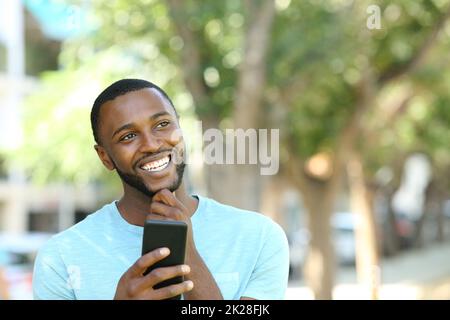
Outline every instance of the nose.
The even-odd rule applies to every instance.
[[[152,153],[156,152],[161,149],[162,144],[163,144],[161,139],[160,138],[155,136],[150,133],[146,133],[142,135],[140,143],[139,150],[142,153]]]

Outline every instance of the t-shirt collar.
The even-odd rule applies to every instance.
[[[118,209],[117,204],[117,199],[110,204],[110,208],[112,215],[113,221],[119,226],[123,228],[128,231],[138,234],[143,234],[143,227],[131,224],[123,218]],[[206,199],[198,195],[192,195],[198,199],[198,204],[197,208],[193,214],[191,218],[192,223],[199,220],[201,215],[205,210],[206,206]]]

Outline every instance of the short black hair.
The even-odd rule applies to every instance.
[[[122,79],[115,82],[106,88],[96,99],[93,105],[90,116],[92,129],[94,138],[97,144],[100,144],[100,140],[98,135],[99,121],[99,117],[101,106],[107,102],[113,100],[117,97],[133,91],[135,91],[147,88],[151,88],[155,89],[165,97],[177,114],[176,110],[171,100],[167,94],[158,86],[148,81],[140,79]]]

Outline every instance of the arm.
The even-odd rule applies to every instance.
[[[284,299],[285,293],[287,286],[289,270],[289,249],[287,239],[285,234],[281,227],[272,222],[267,225],[267,231],[263,240],[264,241],[255,267],[253,271],[248,284],[241,297],[241,300],[252,300],[256,299],[271,300],[279,300]]]
[[[184,296],[186,300],[222,300],[223,298],[221,293],[212,275],[204,262],[201,257],[196,250],[189,254],[186,260],[187,264],[191,266],[191,273],[185,278],[189,279],[195,283],[195,289],[185,294]]]
[[[38,252],[34,266],[32,285],[33,287],[33,295],[35,300],[76,300],[75,294],[71,286],[70,278],[66,267],[59,254],[56,243],[51,240]]]
[[[171,220],[184,221],[188,226],[186,264],[191,267],[191,273],[185,277],[194,283],[194,289],[184,295],[185,299],[190,300],[205,300],[210,299],[215,300],[219,300],[223,299],[221,292],[213,277],[197,250],[193,239],[192,226],[190,219],[190,215],[187,208],[167,189],[163,189],[154,196],[151,206],[151,213],[150,217],[157,219],[167,219]]]
[[[154,285],[164,280],[189,273],[189,269],[184,266],[177,266],[155,269],[147,275],[143,275],[146,269],[158,261],[166,257],[170,252],[167,250],[156,249],[141,257],[122,275],[117,286],[114,299],[123,300],[127,299],[148,300],[157,300],[170,298],[186,292],[192,289],[193,284],[189,281],[159,289],[153,289]],[[79,279],[76,273],[71,274],[70,268],[67,268],[59,255],[56,243],[48,243],[38,254],[35,264],[33,278],[33,289],[34,299],[39,300],[77,300],[74,289],[79,285]]]

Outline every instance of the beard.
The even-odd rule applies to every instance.
[[[142,178],[136,175],[123,172],[116,166],[116,170],[118,174],[122,181],[135,189],[139,191],[149,198],[154,198],[152,197],[161,190],[153,190],[148,188],[144,183]],[[172,192],[178,189],[181,184],[184,172],[185,166],[186,166],[184,162],[180,162],[182,163],[176,164],[176,175],[175,179],[171,185],[167,188]]]

